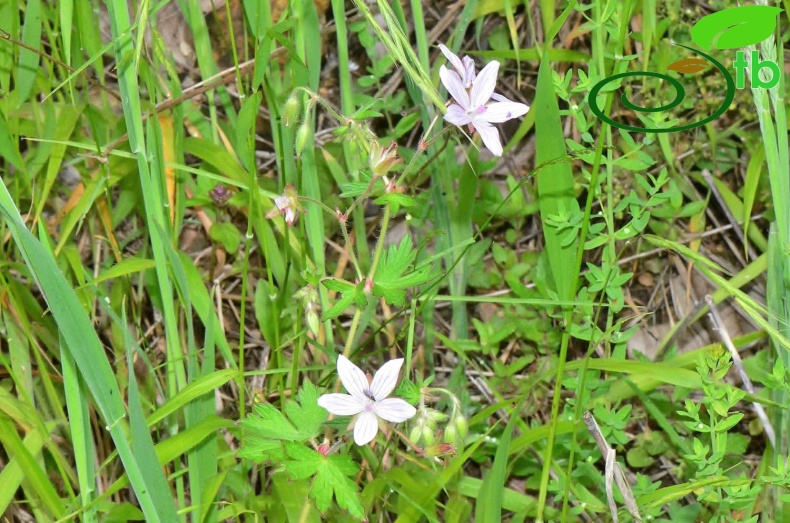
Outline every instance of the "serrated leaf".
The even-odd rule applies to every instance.
[[[255,405],[253,413],[239,423],[245,430],[239,456],[257,461],[281,460],[283,456],[282,441],[303,442],[315,437],[328,415],[327,411],[317,404],[318,392],[314,385],[306,380],[296,399],[287,401],[284,408],[285,414],[269,403]]]
[[[344,198],[352,198],[357,197],[363,194],[367,189],[369,185],[369,182],[350,182],[346,183],[340,184],[341,192],[340,196]]]
[[[342,192],[340,196],[344,198],[351,198],[359,196],[365,193],[370,186],[372,178],[371,174],[364,171],[360,173],[358,181],[339,184]],[[377,178],[373,187],[372,193],[375,194],[384,189],[383,180]]]
[[[407,208],[412,207],[417,207],[417,202],[412,198],[404,194],[396,193],[387,193],[373,201],[379,205],[396,204]]]
[[[309,496],[316,502],[316,506],[323,514],[331,507],[333,495],[340,509],[347,510],[349,514],[358,519],[365,519],[364,510],[359,498],[357,485],[348,478],[359,472],[359,468],[349,455],[334,455],[326,456],[301,444],[287,442],[283,445],[286,458],[281,468],[293,479],[304,479],[314,476],[313,484]]]
[[[411,239],[407,236],[397,245],[390,246],[383,256],[374,281],[373,294],[377,296],[384,297],[387,302],[399,306],[404,306],[406,293],[404,289],[420,285],[428,280],[428,266],[408,274],[404,275],[416,257],[416,251],[412,248]]]
[[[355,285],[345,280],[334,278],[326,278],[320,282],[329,290],[340,292],[344,293],[354,289]]]
[[[343,293],[341,298],[328,310],[322,315],[322,321],[325,321],[333,319],[337,317],[341,314],[355,301],[356,294],[353,290],[348,292]]]

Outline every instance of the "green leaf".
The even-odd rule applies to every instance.
[[[224,222],[226,223],[216,223],[210,228],[209,235],[212,240],[222,244],[223,248],[230,254],[235,253],[238,249],[241,242],[241,235],[237,227],[231,223]]]
[[[245,429],[240,456],[257,461],[277,461],[283,459],[282,441],[303,442],[315,437],[328,415],[326,410],[317,404],[318,392],[312,383],[306,380],[295,401],[290,399],[285,403],[284,414],[270,403],[256,405],[252,414],[239,423]]]
[[[320,282],[329,290],[335,291],[343,293],[348,292],[355,289],[355,285],[347,281],[341,279],[333,278],[326,278]]]
[[[340,183],[341,192],[340,196],[344,198],[354,198],[363,194],[367,191],[371,184],[372,177],[369,173],[361,172],[359,176],[359,181],[355,181],[346,183]],[[373,185],[372,191],[374,194],[384,189],[382,178],[377,178]]]
[[[354,290],[343,293],[341,299],[335,302],[333,306],[322,315],[322,321],[325,321],[333,319],[337,317],[345,311],[351,304],[355,302],[356,296],[356,291]]]
[[[727,418],[717,424],[715,428],[715,432],[725,432],[735,426],[743,417],[743,413],[734,413]]]
[[[21,48],[19,57],[16,82],[17,98],[20,105],[28,99],[34,85],[35,78],[39,71],[40,56],[34,50]],[[42,41],[41,37],[42,31],[42,2],[38,0],[27,1],[23,20],[22,39],[23,43],[37,50],[41,47]]]
[[[499,442],[492,469],[486,476],[481,487],[476,507],[475,520],[482,523],[494,523],[502,520],[502,506],[509,461],[508,457],[514,425],[519,418],[517,413],[520,411],[527,396],[525,395],[513,411]]]
[[[404,194],[394,193],[387,193],[376,199],[374,202],[378,205],[396,204],[408,208],[417,206],[417,202],[412,198]]]
[[[776,7],[764,5],[746,5],[731,8],[708,15],[699,20],[692,29],[691,34],[693,41],[705,50],[718,49],[734,49],[759,43],[769,37],[776,30],[776,15],[783,10]]]
[[[291,478],[296,480],[314,477],[313,483],[309,496],[315,500],[317,507],[323,514],[331,507],[333,494],[339,508],[346,510],[354,517],[360,519],[365,519],[364,510],[358,495],[358,486],[348,478],[359,472],[359,468],[349,455],[334,455],[326,456],[301,444],[285,442],[284,447],[285,454],[288,459],[283,463],[282,468]]]
[[[535,114],[537,149],[537,164],[541,170],[537,178],[540,209],[546,245],[546,254],[557,294],[561,300],[571,300],[574,294],[573,282],[575,281],[576,233],[575,229],[567,235],[547,223],[549,217],[558,214],[564,208],[572,217],[581,213],[575,196],[573,175],[565,146],[564,135],[557,99],[553,85],[551,63],[545,54],[539,69],[537,83],[537,94],[533,106]]]
[[[425,283],[429,278],[427,266],[411,273],[404,275],[416,256],[416,251],[412,248],[410,236],[405,236],[399,245],[391,245],[383,256],[374,281],[373,294],[384,298],[388,303],[399,306],[404,306],[406,294],[405,289]]]
[[[88,282],[85,286],[91,286],[109,280],[144,271],[155,267],[155,263],[153,260],[131,256],[114,265],[101,273],[98,277]]]

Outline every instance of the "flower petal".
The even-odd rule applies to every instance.
[[[378,430],[378,420],[375,414],[371,411],[363,411],[357,418],[354,428],[354,440],[356,444],[360,446],[365,445],[374,439]]]
[[[403,364],[403,358],[390,360],[382,366],[375,374],[371,384],[370,389],[376,401],[380,401],[388,397],[395,387],[397,383],[400,370]]]
[[[498,131],[494,126],[481,118],[479,118],[474,120],[473,124],[475,125],[476,130],[480,135],[484,145],[495,156],[501,156],[503,151]]]
[[[448,122],[459,127],[467,124],[471,122],[470,118],[467,114],[465,110],[456,104],[451,104],[447,109],[444,119]]]
[[[475,64],[472,58],[466,55],[463,59],[464,69],[463,82],[464,80],[464,87],[466,88],[470,87],[475,80]]]
[[[480,113],[479,118],[491,123],[499,123],[522,116],[529,110],[529,106],[525,104],[509,101],[503,101],[501,102],[491,102],[486,104],[484,112]]]
[[[338,356],[337,365],[338,374],[342,383],[350,395],[362,401],[367,401],[369,396],[365,393],[369,391],[369,384],[366,376],[360,368],[355,365],[342,354]]]
[[[282,211],[290,207],[290,200],[287,196],[281,195],[283,196],[278,196],[274,198],[274,201],[278,209]]]
[[[332,414],[342,416],[350,416],[358,414],[365,410],[365,402],[348,394],[333,393],[331,394],[325,394],[318,398],[317,403]]]
[[[464,71],[464,67],[461,61],[458,56],[453,53],[446,46],[442,44],[437,44],[443,54],[452,65],[460,74]]]
[[[457,73],[448,69],[444,66],[441,66],[440,71],[440,78],[443,84],[455,102],[465,109],[469,109],[469,96],[463,85],[463,84]]]
[[[471,94],[471,108],[476,108],[481,106],[488,102],[494,91],[498,73],[499,65],[499,61],[492,61],[486,65],[476,78],[472,87]]]
[[[373,404],[373,412],[379,417],[387,421],[398,423],[408,420],[416,414],[416,409],[404,400],[399,398],[388,398]]]

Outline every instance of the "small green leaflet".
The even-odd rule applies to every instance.
[[[355,198],[365,193],[370,187],[372,178],[371,174],[363,171],[359,175],[359,181],[354,181],[346,183],[340,184],[340,188],[342,192],[340,196],[343,198]],[[384,183],[381,178],[377,178],[372,189],[371,194],[376,195],[382,193],[384,189]]]
[[[304,443],[317,435],[328,415],[327,411],[317,404],[318,390],[306,379],[297,397],[297,401],[288,400],[284,406],[285,415],[273,405],[268,403],[255,405],[253,413],[239,423],[245,430],[239,456],[258,462],[265,461],[281,461],[284,456],[282,442],[286,441]]]
[[[399,245],[391,245],[384,254],[375,276],[374,281],[373,294],[384,298],[388,303],[401,307],[405,305],[406,289],[423,284],[430,278],[427,266],[418,270],[404,275],[416,257],[416,250],[412,249],[411,238],[406,235]]]
[[[359,472],[359,468],[349,455],[335,455],[325,456],[316,451],[296,443],[284,442],[286,459],[282,464],[281,468],[294,480],[301,480],[314,477],[309,496],[315,500],[317,509],[324,514],[331,507],[333,494],[339,507],[358,519],[365,519],[364,510],[358,496],[358,486],[348,478]]]
[[[373,201],[378,205],[384,205],[391,204],[395,206],[394,211],[400,206],[407,207],[417,207],[417,202],[409,196],[395,192],[391,192],[381,196]]]
[[[361,308],[365,307],[367,303],[367,298],[364,292],[364,283],[362,282],[356,285],[341,279],[331,278],[327,278],[322,280],[323,285],[329,290],[335,291],[341,293],[341,298],[335,302],[335,304],[322,315],[321,321],[325,321],[336,318],[341,314],[350,306],[354,304]]]

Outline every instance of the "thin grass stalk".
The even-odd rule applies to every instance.
[[[111,20],[112,31],[116,44],[116,55],[119,65],[119,83],[125,119],[131,151],[136,156],[146,215],[149,222],[150,237],[156,268],[156,274],[162,298],[163,316],[168,357],[167,365],[168,389],[169,394],[173,395],[186,385],[185,373],[181,362],[182,358],[177,327],[172,289],[168,272],[164,244],[169,239],[159,235],[158,230],[168,231],[169,219],[165,212],[166,201],[163,195],[164,182],[156,162],[152,162],[149,154],[157,159],[161,158],[155,144],[146,144],[140,101],[140,93],[136,71],[132,68],[130,60],[134,51],[130,34],[130,21],[125,5],[109,2],[108,7]],[[148,121],[149,134],[154,131]]]
[[[772,325],[785,340],[790,336],[790,309],[787,304],[790,299],[790,261],[786,255],[790,242],[790,155],[788,148],[787,118],[784,99],[786,80],[782,60],[784,51],[781,47],[777,51],[776,38],[772,35],[760,44],[760,60],[768,60],[779,64],[779,83],[770,89],[752,88],[753,98],[762,134],[774,208],[777,212],[769,237],[769,270],[767,274],[767,306],[781,321],[773,321]],[[774,416],[774,425],[779,428],[776,448],[772,449],[777,460],[786,460],[790,447],[787,431],[780,428],[790,425],[790,412],[786,409],[776,409]],[[769,504],[774,520],[783,521],[787,519],[789,510],[786,503],[781,500],[782,493],[772,488]],[[782,347],[782,340],[772,339],[776,358],[781,359],[786,369],[790,367],[790,352]],[[772,392],[772,399],[778,403],[787,405],[788,393],[778,388]],[[760,0],[757,4],[768,5],[767,0]],[[751,66],[746,71],[751,74]]]
[[[64,384],[64,388],[72,446],[79,484],[79,495],[82,506],[87,507],[82,514],[81,520],[87,523],[97,522],[97,511],[95,506],[91,504],[95,497],[97,490],[96,476],[94,465],[94,443],[90,425],[89,400],[78,373],[76,365],[72,356],[65,348],[65,342],[61,337],[61,364]]]

